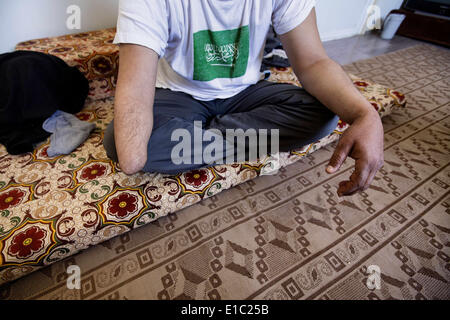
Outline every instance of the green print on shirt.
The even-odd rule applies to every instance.
[[[205,30],[194,33],[194,72],[193,79],[199,81],[210,81],[219,78],[235,78],[243,76],[246,72],[248,63],[249,53],[249,27],[245,26],[240,28],[232,30],[218,31]]]

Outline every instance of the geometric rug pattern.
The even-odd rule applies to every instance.
[[[354,161],[348,160],[339,172],[329,176],[324,170],[334,149],[334,143],[280,170],[277,175],[258,177],[142,227],[109,240],[0,287],[0,298],[9,299],[450,299],[450,51],[427,45],[420,45],[344,66],[347,72],[405,93],[408,101],[407,108],[398,109],[383,119],[385,131],[385,163],[369,189],[351,197],[338,198],[336,194],[338,183],[350,176]],[[81,268],[81,288],[77,290],[68,289],[66,268],[74,263]],[[374,275],[373,270],[379,270],[379,282],[375,288],[367,285]]]

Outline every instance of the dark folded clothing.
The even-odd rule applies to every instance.
[[[264,58],[262,62],[261,71],[269,70],[272,67],[289,67],[290,65],[289,61],[284,53],[282,44],[277,35],[274,31],[272,26],[268,34],[264,50]],[[279,53],[282,52],[282,54]]]
[[[276,67],[280,68],[283,67],[285,68],[290,66],[290,63],[288,59],[276,54],[274,54],[270,57],[267,57],[263,59],[262,66],[262,70],[267,70],[271,68],[272,67]]]
[[[35,144],[46,139],[50,134],[42,128],[42,123],[59,109],[69,113],[77,113],[82,109],[89,90],[89,85],[87,80],[77,68],[68,66],[63,60],[54,56],[37,52],[27,51],[17,51],[0,55],[0,143],[4,145],[10,154],[20,154],[32,151]]]

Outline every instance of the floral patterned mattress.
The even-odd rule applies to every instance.
[[[113,86],[117,65],[117,53],[110,43],[112,29],[92,33],[29,41],[18,45],[19,49],[39,50],[63,57],[70,64],[79,66],[91,82],[91,96],[83,111],[77,114],[79,119],[95,123],[97,127],[87,141],[69,155],[52,158],[46,154],[50,141],[45,142],[32,153],[16,156],[9,155],[4,147],[0,145],[0,284],[11,281],[95,245],[148,223],[259,176],[268,163],[266,158],[258,162],[223,165],[171,176],[167,175],[142,173],[131,176],[124,175],[116,164],[109,160],[102,145],[104,129],[113,118]],[[380,116],[385,116],[395,108],[403,107],[406,102],[404,95],[380,85],[351,76],[355,85],[379,112]],[[335,141],[349,126],[341,121],[333,134],[303,148],[279,155],[281,166],[286,166],[300,160],[308,154]],[[272,69],[271,81],[295,84],[299,85],[291,69]],[[111,66],[114,70],[108,73],[105,61],[114,62]],[[103,78],[96,73],[95,68],[103,68]],[[97,43],[100,48],[108,47],[103,52],[94,50]]]

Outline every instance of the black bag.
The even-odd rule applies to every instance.
[[[8,153],[15,155],[33,151],[35,144],[44,140],[51,135],[42,128],[43,122],[58,110],[74,114],[80,111],[83,107],[89,91],[89,82],[76,67],[70,67],[58,57],[42,53],[30,51],[16,51],[0,55],[0,141],[7,149]]]

